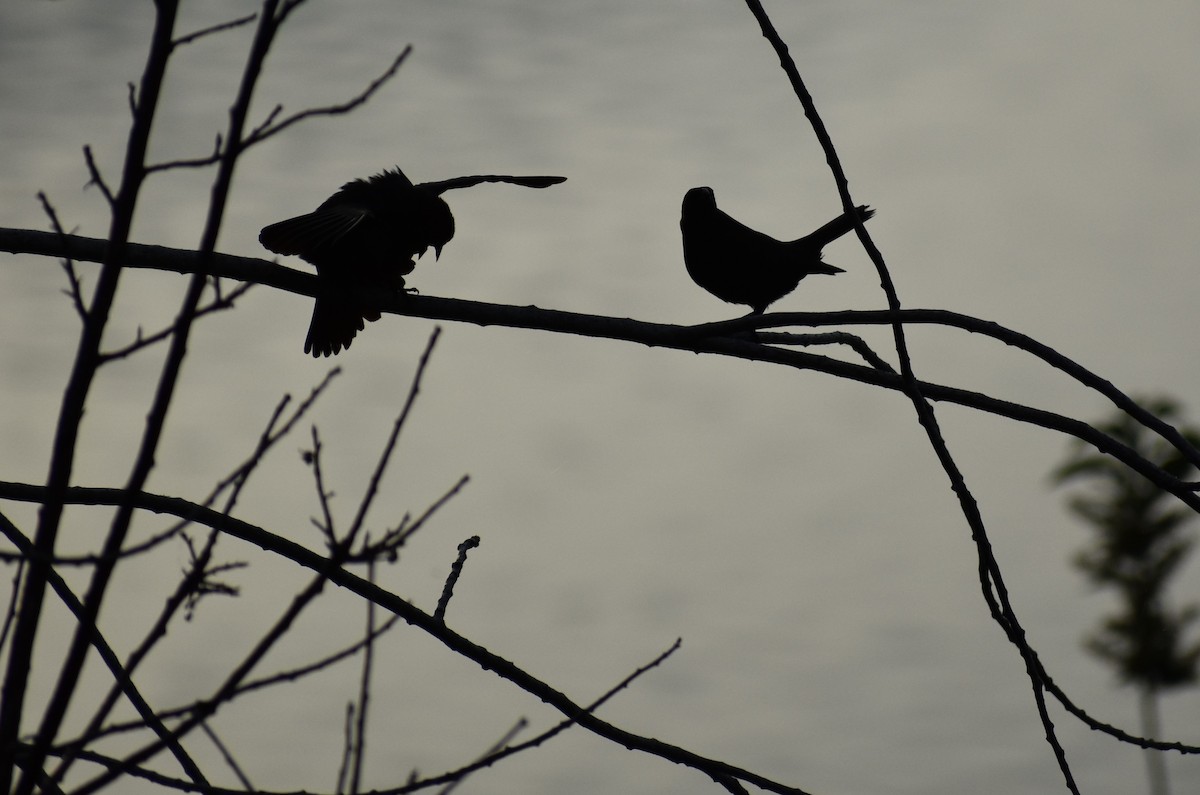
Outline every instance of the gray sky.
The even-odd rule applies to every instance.
[[[816,792],[1011,793],[1061,789],[1018,656],[986,614],[967,528],[904,397],[816,374],[544,333],[447,325],[376,522],[382,527],[434,500],[465,471],[473,483],[416,542],[388,584],[430,609],[460,540],[482,535],[451,610],[453,626],[586,702],[682,635],[683,651],[602,713],[618,723]],[[741,4],[686,0],[659,3],[367,2],[337,9],[315,1],[301,11],[268,63],[257,111],[332,103],[354,94],[408,42],[415,50],[395,81],[354,116],[305,124],[243,159],[220,249],[265,257],[255,238],[262,225],[310,210],[343,182],[399,163],[417,181],[488,172],[565,174],[569,182],[542,192],[492,184],[448,195],[459,229],[438,263],[422,261],[410,280],[422,293],[687,324],[739,315],[689,282],[679,250],[678,203],[689,186],[712,185],[723,210],[777,237],[799,237],[839,212],[834,184],[775,57]],[[1188,5],[1076,3],[778,3],[769,7],[837,143],[856,200],[878,208],[870,226],[906,306],[945,308],[1000,322],[1053,346],[1132,393],[1200,394],[1192,353],[1200,199],[1199,11]],[[79,147],[90,142],[115,181],[127,122],[124,86],[141,68],[148,11],[63,2],[10,5],[0,11],[1,225],[46,228],[35,195],[45,189],[70,228],[101,237],[106,229],[101,197],[87,182]],[[1086,539],[1044,477],[1065,448],[1058,436],[952,407],[938,408],[947,439],[979,501],[1020,615],[1055,679],[1098,718],[1135,729],[1135,701],[1078,644],[1110,601],[1090,593],[1067,560]],[[310,301],[261,289],[198,333],[152,489],[194,497],[242,458],[281,393],[306,394],[331,365],[301,354]],[[508,686],[410,633],[393,640],[376,704],[372,784],[451,767],[494,741],[518,714],[545,726],[552,717]],[[77,328],[53,262],[7,257],[1,270],[0,479],[40,482]],[[336,362],[346,370],[314,415],[347,521],[433,324],[390,316],[370,326]],[[227,741],[254,743],[259,786],[329,788],[353,672],[294,705],[221,713]],[[991,341],[932,327],[910,334],[919,375],[1086,419],[1106,413],[1105,402],[1045,366]],[[219,675],[285,598],[296,575],[265,563],[242,575],[243,599],[210,606],[176,636],[147,676],[164,700]],[[697,777],[574,733],[547,750],[480,776],[475,791],[697,792]],[[246,36],[234,33],[179,53],[153,148],[156,158],[190,157],[209,149],[235,86]],[[153,384],[154,360],[124,363],[102,376],[80,454],[79,484],[119,485]],[[308,544],[320,543],[307,518],[319,510],[298,455],[306,435],[284,445],[248,493],[241,516]],[[137,241],[188,247],[199,241],[208,173],[155,177],[134,230]],[[1054,714],[1084,792],[1126,792],[1143,786],[1140,755]],[[872,265],[849,237],[826,252],[847,273],[805,282],[777,311],[883,307]],[[169,319],[183,285],[174,277],[130,273],[111,344]],[[292,655],[358,630],[360,610],[337,594],[303,628]],[[182,558],[127,582],[110,613],[135,620],[154,611]],[[1163,704],[1168,734],[1195,744],[1193,692]],[[183,31],[241,13],[240,3],[209,3],[189,8]],[[1170,759],[1177,792],[1200,785],[1200,763]],[[1180,582],[1179,598],[1198,597],[1195,568]],[[888,333],[861,331],[887,357]]]

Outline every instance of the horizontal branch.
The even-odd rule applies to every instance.
[[[547,331],[634,342],[647,345],[768,362],[819,372],[904,393],[903,379],[894,373],[811,353],[781,348],[756,341],[748,331],[784,326],[883,325],[894,323],[944,325],[987,336],[1027,352],[1102,394],[1191,456],[1200,457],[1173,427],[1145,411],[1115,386],[1045,345],[994,322],[944,310],[912,309],[897,312],[860,310],[769,314],[713,323],[685,326],[537,308],[399,293],[370,295],[384,312],[405,316]],[[1116,458],[1200,513],[1200,500],[1194,485],[1180,481],[1120,442],[1080,420],[968,390],[921,381],[918,387],[927,398],[975,409],[1075,437]],[[213,253],[207,274],[260,284],[311,297],[316,291],[316,277],[263,259]],[[70,258],[80,261],[102,262],[106,240],[38,231],[0,228],[0,251]],[[198,254],[189,250],[129,243],[126,266],[192,274],[202,265]]]
[[[99,263],[103,262],[107,248],[107,241],[103,239],[31,230],[0,228],[0,251],[16,254],[32,254]],[[312,296],[315,289],[315,277],[262,259],[216,253],[211,255],[212,265],[206,272],[210,275],[263,284],[290,292]],[[152,245],[129,243],[123,266],[168,271],[191,275],[200,271],[201,261],[199,253],[192,250]]]

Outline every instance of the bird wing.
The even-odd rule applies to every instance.
[[[715,209],[714,215],[709,219],[712,227],[720,237],[730,245],[741,251],[757,256],[761,256],[763,252],[772,250],[780,245],[780,241],[761,231],[751,228],[719,209]]]
[[[281,254],[309,255],[334,245],[367,218],[371,217],[371,212],[362,207],[344,205],[323,207],[311,213],[288,219],[265,227],[260,231],[259,240],[269,250]]]
[[[475,175],[454,178],[440,181],[420,183],[415,187],[438,196],[447,190],[470,187],[486,182],[499,183],[507,183],[532,188],[544,188],[564,182],[568,178],[560,176],[520,176],[498,175]]]

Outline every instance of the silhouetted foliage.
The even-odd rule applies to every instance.
[[[1161,690],[1196,682],[1200,641],[1185,642],[1187,631],[1200,615],[1195,603],[1172,609],[1164,595],[1168,585],[1192,549],[1195,538],[1185,534],[1185,525],[1196,516],[1168,493],[1110,457],[1082,444],[1074,444],[1069,459],[1052,474],[1058,484],[1087,479],[1098,484],[1094,491],[1071,496],[1068,507],[1096,530],[1095,544],[1075,555],[1074,564],[1098,587],[1116,589],[1121,599],[1120,611],[1104,619],[1100,630],[1088,637],[1085,646],[1097,656],[1113,664],[1122,680]],[[1181,452],[1124,413],[1096,426],[1137,451],[1176,478],[1183,479],[1196,469]],[[1144,401],[1147,408],[1163,419],[1177,420],[1181,409],[1176,401],[1162,397]],[[1184,435],[1194,445],[1200,438],[1200,432],[1185,428]]]

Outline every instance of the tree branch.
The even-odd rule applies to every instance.
[[[1034,356],[1099,393],[1161,435],[1190,457],[1200,460],[1200,455],[1173,426],[1152,415],[1111,383],[1039,341],[997,323],[946,310],[918,309],[775,313],[686,326],[538,308],[409,294],[368,295],[387,314],[574,334],[788,365],[903,392],[903,378],[890,372],[800,351],[790,351],[751,340],[745,332],[785,326],[878,325],[941,325],[989,337]],[[1117,458],[1200,513],[1197,484],[1182,481],[1151,463],[1129,447],[1080,420],[963,389],[918,380],[922,394],[931,399],[961,405],[1076,437]],[[300,295],[315,295],[316,277],[262,259],[214,253],[206,268],[208,275],[254,282]],[[37,231],[0,228],[0,251],[97,261],[104,257],[105,240]],[[160,246],[128,244],[126,266],[192,274],[202,266],[197,252]]]

